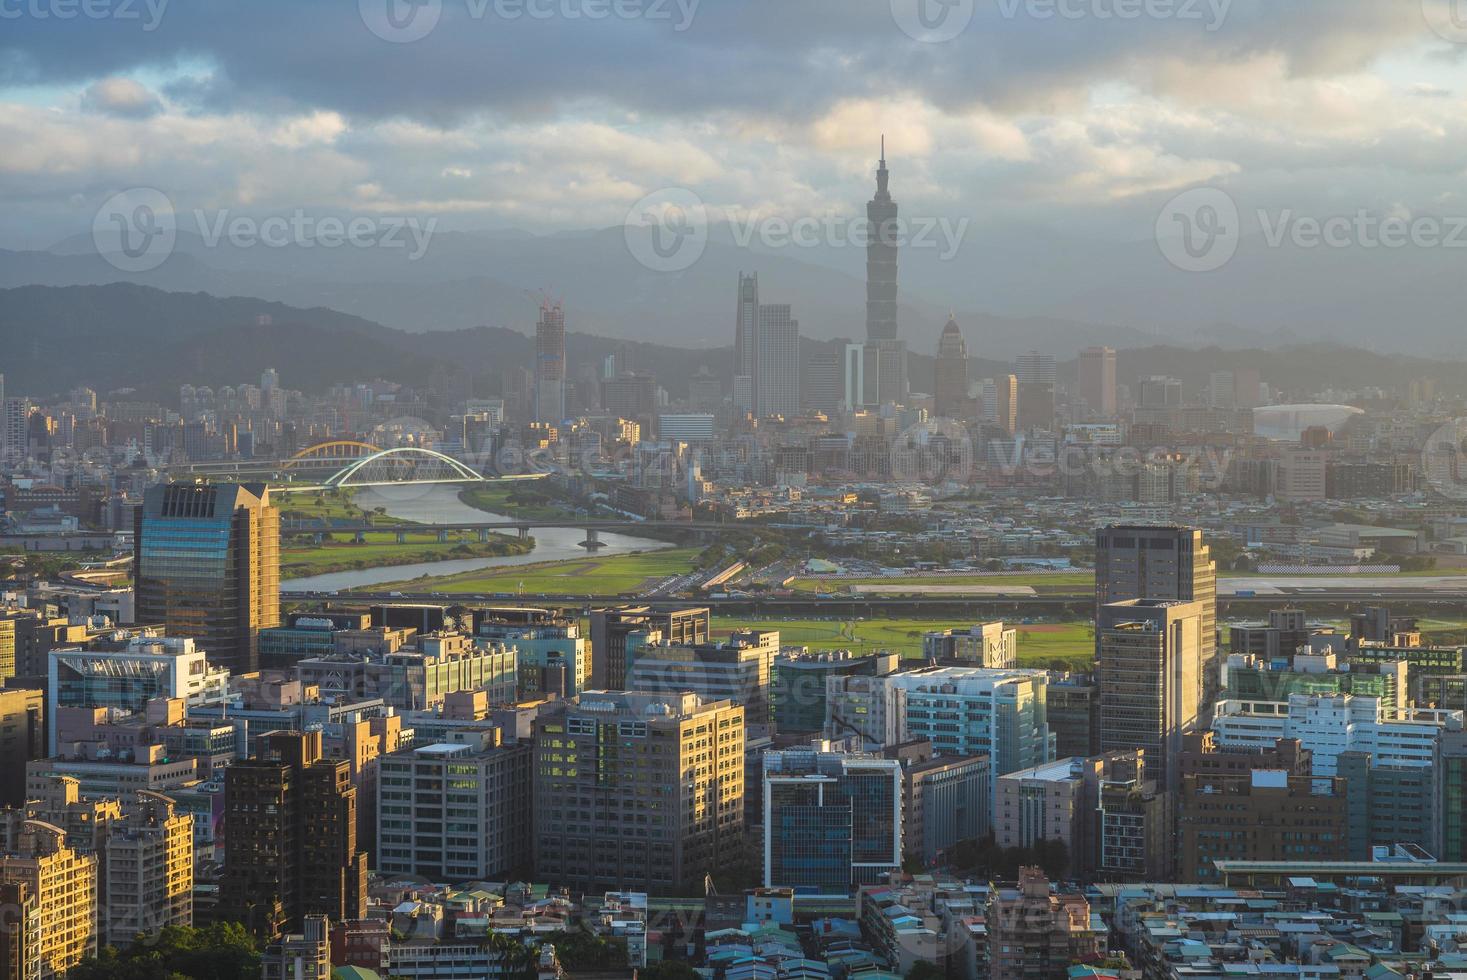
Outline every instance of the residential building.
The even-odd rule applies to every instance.
[[[104,850],[105,902],[106,918],[101,930],[104,942],[121,949],[131,945],[139,937],[155,937],[162,928],[193,925],[194,849],[193,818],[180,810],[172,798],[143,790],[125,810],[122,819],[114,821],[107,832]]]
[[[330,942],[330,919],[326,915],[312,914],[304,917],[301,932],[283,936],[269,945],[261,956],[260,969],[261,980],[332,980],[333,973]]]
[[[219,897],[221,918],[241,922],[257,935],[272,938],[299,927],[307,915],[325,915],[333,921],[365,917],[367,854],[357,849],[357,790],[351,786],[348,762],[323,759],[321,732],[272,732],[261,756],[234,763],[225,771],[225,856]]]
[[[279,562],[279,515],[264,485],[200,484],[175,483],[151,487],[136,511],[133,574],[138,622],[163,624],[169,636],[194,638],[214,662],[240,674],[258,669],[258,630],[280,624]]]
[[[420,746],[382,757],[379,763],[378,832],[379,847],[373,859],[380,873],[420,875],[434,881],[504,880],[528,870],[531,838],[531,749],[528,743],[503,743],[499,728],[483,733],[464,733],[461,740]]]
[[[744,860],[744,708],[729,701],[703,702],[696,695],[590,690],[575,699],[545,704],[534,721],[534,858],[537,877],[579,892],[637,890],[659,895],[688,893],[708,874],[716,878]]]
[[[806,748],[765,752],[763,776],[764,819],[763,884],[766,888],[791,888],[802,894],[847,896],[859,885],[874,883],[902,865],[902,777],[898,761],[848,750],[850,743],[821,740]]]
[[[1017,886],[995,886],[991,888],[986,915],[989,973],[991,980],[1066,980],[1072,963],[1099,961],[1105,950],[1105,927],[1098,915],[1093,916],[1088,901],[1079,893],[1055,892],[1039,868],[1022,868]]]
[[[68,971],[84,959],[96,955],[98,948],[97,921],[98,861],[95,855],[83,854],[68,845],[66,832],[62,828],[32,819],[21,826],[15,840],[0,855],[0,885],[18,885],[35,900],[35,946],[26,941],[21,949],[34,948],[34,962],[24,964],[22,976],[39,980],[62,980]]]

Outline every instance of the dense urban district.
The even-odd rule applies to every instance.
[[[426,385],[390,375],[289,388],[293,366],[255,378],[157,377],[151,389],[40,391],[22,374],[0,393],[0,576],[0,959],[7,979],[504,980],[650,976],[662,980],[1237,980],[1387,980],[1467,973],[1467,481],[1462,371],[1337,349],[1251,354],[1087,347],[1068,360],[1032,351],[1007,364],[970,356],[960,323],[940,324],[934,354],[910,352],[896,330],[896,243],[869,242],[865,339],[802,344],[796,313],[747,273],[730,283],[731,344],[694,371],[653,345],[622,344],[575,364],[562,303],[540,302],[532,357],[436,373]],[[878,227],[897,215],[884,158],[867,215]]]

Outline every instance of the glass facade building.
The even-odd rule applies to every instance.
[[[150,488],[135,514],[135,561],[136,616],[139,622],[164,624],[169,635],[194,638],[212,660],[240,673],[255,671],[259,666],[258,631],[279,624],[279,516],[264,485],[170,484]]]

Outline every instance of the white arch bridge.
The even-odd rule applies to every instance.
[[[484,483],[484,477],[460,461],[435,451],[418,447],[397,447],[375,452],[354,461],[327,478],[324,485],[337,488],[397,484]]]

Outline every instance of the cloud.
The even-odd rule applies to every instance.
[[[156,95],[137,81],[123,77],[102,78],[88,86],[82,94],[81,105],[85,111],[122,117],[141,118],[153,115],[162,110],[162,103]]]

